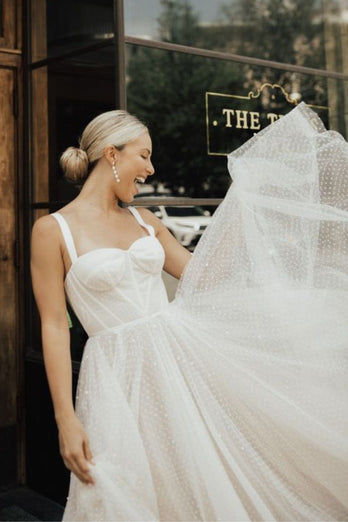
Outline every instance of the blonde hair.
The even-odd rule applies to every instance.
[[[109,145],[113,145],[119,149],[138,138],[142,134],[148,131],[147,127],[139,120],[134,116],[123,110],[114,110],[101,114],[92,120],[85,128],[79,141],[79,148],[75,147],[70,147],[65,150],[61,156],[60,160],[60,164],[64,172],[66,179],[73,182],[82,183],[86,180],[89,174],[97,162],[103,155],[104,148]]]

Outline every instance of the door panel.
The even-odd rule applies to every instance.
[[[16,209],[16,122],[14,115],[14,91],[16,79],[16,74],[14,70],[0,67],[0,211],[0,397],[2,398],[0,412],[0,461],[6,463],[5,469],[0,470],[0,485],[8,484],[16,481],[16,439],[18,378],[17,365],[17,339],[16,335],[17,315],[17,275],[15,267]]]
[[[20,42],[17,41],[17,11],[18,7],[16,2],[13,0],[0,0],[0,47],[14,49],[19,47]]]

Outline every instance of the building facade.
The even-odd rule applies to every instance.
[[[2,401],[0,413],[0,453],[3,466],[0,475],[2,488],[24,483],[62,504],[67,493],[68,473],[60,459],[55,424],[43,364],[39,321],[31,290],[29,267],[31,225],[39,216],[57,210],[77,194],[79,190],[65,181],[59,168],[59,156],[66,147],[76,144],[85,125],[98,113],[116,108],[126,108],[144,121],[149,127],[153,140],[156,175],[136,203],[152,207],[198,206],[213,210],[224,195],[230,183],[225,156],[262,128],[280,118],[300,102],[305,101],[319,113],[328,128],[339,131],[347,138],[348,130],[348,0],[176,0],[0,0],[0,190],[1,196],[0,251],[0,389]],[[71,323],[71,348],[75,385],[86,335],[70,309]]]

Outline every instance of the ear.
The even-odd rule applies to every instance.
[[[120,153],[120,152],[116,147],[112,145],[109,145],[105,147],[103,151],[104,156],[111,165],[115,160],[117,162],[118,157]]]

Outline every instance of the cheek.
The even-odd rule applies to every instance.
[[[132,167],[130,171],[131,173],[132,180],[134,180],[135,176],[136,176],[140,174],[144,171],[144,161],[140,158],[136,158],[138,159],[134,159],[132,163]]]
[[[130,157],[124,163],[123,167],[124,177],[130,180],[134,181],[135,176],[142,172],[144,167],[142,159],[137,157]]]

